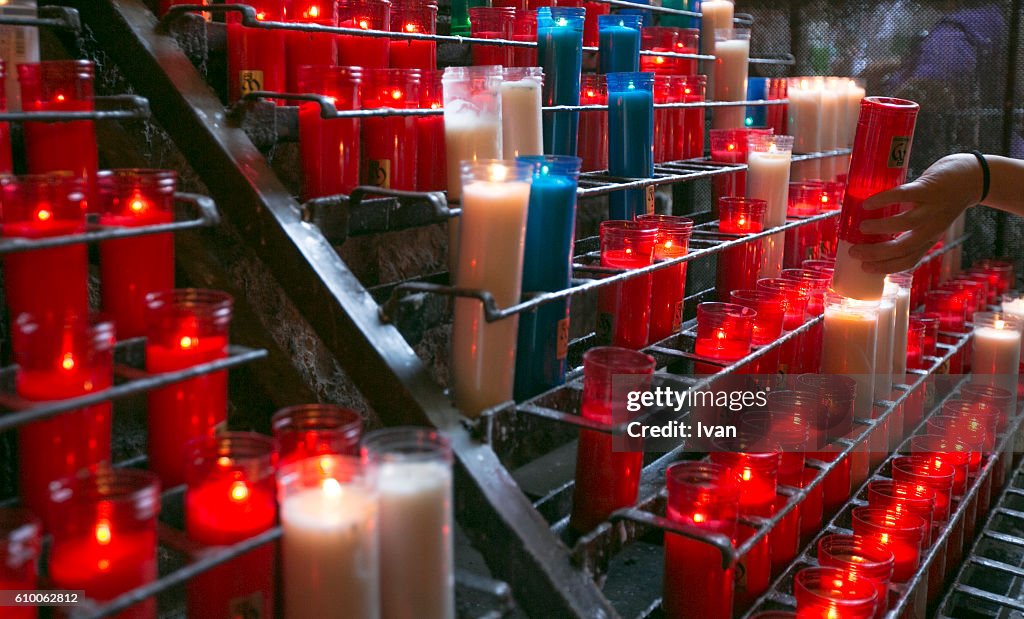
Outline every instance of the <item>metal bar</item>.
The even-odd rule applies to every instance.
[[[85,120],[99,121],[104,120],[144,120],[150,117],[150,111],[149,102],[146,98],[135,95],[111,95],[93,97],[94,106],[100,108],[110,107],[114,109],[96,109],[89,111],[70,111],[64,112],[42,111],[0,112],[0,122],[65,122]]]
[[[78,12],[71,8],[59,6],[44,6],[37,9],[37,17],[17,16],[5,14],[0,15],[0,25],[58,29],[76,32],[81,32],[81,24]]]

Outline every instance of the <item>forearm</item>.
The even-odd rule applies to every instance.
[[[988,197],[984,200],[983,205],[1019,215],[1024,217],[1024,161],[995,155],[985,155],[990,169],[990,188]],[[979,179],[981,178],[979,164]]]

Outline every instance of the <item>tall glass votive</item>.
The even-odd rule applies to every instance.
[[[682,128],[674,132],[674,135],[682,137],[680,159],[689,159],[702,157],[704,153],[705,108],[700,107],[682,109],[682,115],[676,117],[682,124]],[[691,75],[687,76],[677,76],[675,80],[682,91],[681,103],[700,103],[705,101],[707,77],[702,75]]]
[[[380,575],[380,545],[377,482],[373,463],[361,463],[357,456],[327,455],[293,462],[280,467],[276,476],[282,533],[281,558],[284,616],[297,619],[320,619],[324,617],[343,617],[355,619],[375,619],[381,616]]]
[[[205,547],[217,547],[235,544],[266,531],[276,525],[275,467],[276,457],[273,440],[269,437],[249,432],[228,432],[213,436],[205,436],[190,440],[186,447],[187,485],[184,498],[185,529],[190,540]],[[274,616],[276,544],[270,542],[188,580],[188,616],[218,615],[229,616],[241,606],[260,616]],[[198,558],[207,553],[205,548],[193,553]]]
[[[873,480],[868,485],[868,501],[869,507],[886,509],[900,514],[905,513],[917,515],[927,522],[925,540],[930,542],[932,521],[936,496],[936,492],[932,488],[908,482],[881,480]]]
[[[776,340],[782,333],[784,317],[782,302],[776,294],[760,290],[733,290],[728,297],[728,302],[749,307],[757,312],[753,322],[752,337],[751,343],[755,346],[764,346]],[[761,376],[773,376],[779,372],[779,349],[775,349],[761,356],[754,364],[750,371],[753,374]]]
[[[732,616],[733,586],[733,568],[722,569],[720,551],[708,544],[666,531],[664,540],[665,550],[665,568],[662,606],[667,617],[700,617],[727,619]],[[673,521],[710,534],[721,534],[731,539],[736,538],[739,506],[739,489],[729,468],[719,464],[704,462],[682,462],[671,465],[666,472],[667,496],[666,517]],[[699,590],[707,595],[692,595]]]
[[[863,578],[859,578],[842,569],[831,567],[806,567],[796,573],[794,580],[794,592],[797,608],[796,619],[814,619],[834,617],[841,617],[845,619],[870,619],[875,616],[878,595],[874,584]]]
[[[0,513],[0,587],[4,590],[38,590],[39,560],[41,548],[42,523],[36,515],[24,508],[1,508]],[[35,619],[38,615],[38,608],[30,606],[7,608],[4,616],[13,619]]]
[[[174,288],[174,241],[171,233],[106,241],[100,244],[101,294],[103,310],[115,320],[121,340],[145,335],[145,297],[147,293]],[[177,174],[172,170],[120,169],[102,172],[99,178],[100,225],[112,227],[134,227],[170,223],[174,221],[174,194]]]
[[[799,77],[790,79],[787,85],[787,131],[794,136],[794,152],[800,154],[815,153],[821,151],[822,93],[820,78]],[[821,178],[820,160],[815,159],[799,163],[794,167],[792,180],[797,181]]]
[[[895,285],[896,287],[892,357],[892,369],[893,381],[897,384],[902,384],[906,381],[908,338],[911,303],[911,293],[913,282],[913,274],[909,271],[887,275],[887,282]]]
[[[578,153],[582,160],[582,171],[589,171],[606,170],[608,165],[608,114],[603,110],[582,111],[579,116],[580,128],[578,136]],[[580,104],[585,105],[608,105],[608,94],[605,76],[601,74],[588,73],[581,76],[581,93]]]
[[[824,298],[831,280],[830,275],[806,269],[784,269],[781,273],[782,278],[797,282],[807,298],[807,314],[810,319],[824,314]],[[822,342],[822,324],[818,323],[812,327],[800,337],[800,344],[802,351],[801,362],[797,365],[806,372],[816,372],[820,369]]]
[[[511,306],[520,300],[527,213],[534,166],[524,162],[493,160],[463,163],[461,233],[454,282],[459,287],[489,291],[500,309]],[[465,415],[475,417],[485,409],[512,398],[518,323],[518,315],[486,323],[482,303],[476,299],[460,297],[454,303],[451,377],[455,402]]]
[[[502,145],[504,158],[511,159],[522,156],[541,156],[543,152],[542,107],[542,93],[543,73],[540,67],[513,67],[504,69],[502,82],[500,87],[502,115]]]
[[[674,132],[677,128],[672,115],[683,110],[669,109],[654,109],[654,133],[653,137],[654,155],[654,162],[658,164],[669,160],[672,147],[675,142]],[[674,90],[670,75],[655,74],[653,90],[653,100],[655,105],[673,103],[678,102],[678,93]]]
[[[860,227],[863,220],[888,217],[900,212],[901,205],[895,204],[866,212],[861,205],[868,197],[901,184],[905,181],[919,105],[911,101],[880,97],[867,97],[861,103],[861,110],[852,154],[847,188],[841,215],[836,271],[833,286],[836,292],[853,298],[872,300],[880,298],[883,290],[884,274],[866,273],[858,260],[849,255],[850,247],[857,244],[883,242],[893,239],[896,235],[871,235],[861,232]]]
[[[887,609],[888,585],[892,577],[894,562],[894,555],[890,549],[874,540],[854,535],[845,535],[831,534],[821,538],[818,543],[817,557],[820,565],[839,569],[857,579],[866,580],[874,585],[876,593],[876,602],[875,617],[882,617]]]
[[[364,119],[362,129],[362,184],[400,190],[414,190],[416,186],[417,158],[417,141],[416,118],[412,116],[387,116]],[[383,69],[364,69],[360,91],[362,109],[401,109],[418,108],[420,103],[421,79],[420,71],[415,69]]]
[[[614,448],[612,433],[595,430],[582,429],[577,447],[576,474],[570,527],[581,533],[590,531],[616,510],[634,504],[637,499],[643,455],[639,449],[628,451]],[[609,426],[626,418],[627,392],[647,386],[655,368],[655,360],[648,355],[628,349],[613,347],[596,347],[584,353],[583,391],[580,414],[583,418]]]
[[[499,90],[502,80],[502,69],[496,66],[476,67],[447,67],[443,73],[444,123],[448,176],[448,196],[450,200],[458,200],[461,195],[461,162],[498,159],[502,156],[501,102]],[[449,249],[457,246],[457,234]]]
[[[651,274],[631,278],[626,281],[599,290],[599,334],[614,345],[635,349],[644,347],[648,340],[650,321],[650,299],[653,279]],[[600,223],[601,266],[622,269],[638,269],[653,264],[654,252],[657,241],[657,227],[649,223],[611,220]]]
[[[390,42],[388,38],[353,35],[337,35],[338,66],[357,66],[367,69],[383,69],[389,66],[389,50]],[[336,0],[339,27],[371,30],[390,31],[391,4],[390,0]]]
[[[26,312],[36,315],[70,313],[85,315],[88,311],[88,266],[86,245],[81,243],[30,252],[12,252],[3,256],[5,296],[10,315],[14,317]],[[85,182],[65,171],[0,180],[2,236],[35,239],[80,233],[85,231],[85,217],[88,201]]]
[[[746,95],[750,44],[750,30],[733,29],[727,25],[716,30],[714,34],[714,49],[713,53],[715,57],[713,91],[715,101],[743,101]],[[744,117],[745,108],[741,106],[715,108],[712,114],[712,127],[719,129],[740,128],[745,126]]]
[[[416,128],[417,158],[416,185],[418,191],[444,191],[447,185],[447,163],[444,115],[419,116],[415,118]],[[421,72],[421,82],[419,107],[426,109],[440,110],[443,106],[442,78],[443,72],[435,70]]]
[[[928,523],[923,518],[910,513],[903,513],[871,507],[857,507],[852,510],[853,534],[877,541],[891,550],[894,560],[892,580],[898,583],[906,582],[912,577],[920,564],[923,550],[929,542],[924,538]]]
[[[662,340],[679,331],[682,324],[683,307],[687,267],[687,262],[653,272],[650,329],[648,339],[649,344]],[[658,229],[658,237],[654,252],[655,261],[672,260],[685,256],[688,251],[689,241],[694,223],[692,219],[686,217],[663,215],[639,215],[637,221],[656,225]]]
[[[362,415],[355,410],[330,404],[307,404],[287,407],[276,412],[271,420],[274,437],[277,442],[277,458],[280,465],[307,458],[325,455],[356,455],[363,430]]]
[[[1024,321],[1014,315],[998,312],[974,312],[972,320],[974,327],[974,338],[972,348],[972,382],[1003,389],[1013,393],[1018,392],[1018,380],[1021,357],[1021,331]]]
[[[4,122],[0,124],[0,174],[11,174],[13,170],[12,151],[10,128],[9,123]],[[8,83],[12,83],[17,91],[17,80],[8,76],[9,65],[0,59],[0,82]],[[6,89],[0,87],[0,111],[8,112],[8,95]],[[17,111],[18,105],[12,105],[12,111]],[[34,30],[31,28],[26,28],[23,30]],[[12,103],[19,103],[19,101],[12,101]]]
[[[572,7],[542,7],[537,10],[537,25],[538,59],[546,77],[544,85],[544,106],[567,105],[578,105],[580,96],[580,78],[582,62],[582,42],[585,9]],[[544,112],[544,153],[576,156],[578,121],[578,112]]]
[[[303,200],[319,197],[351,192],[359,183],[360,169],[360,120],[356,118],[322,118],[320,106],[314,102],[303,102],[299,108],[299,141],[303,173]],[[329,97],[337,110],[352,110],[360,108],[359,88],[363,74],[360,68],[321,65],[297,66],[294,72],[297,82],[295,92],[318,94]]]
[[[856,381],[855,417],[861,419],[871,419],[874,389],[874,381],[879,313],[879,303],[853,300],[830,292],[826,294],[822,339],[822,354],[821,373],[826,374],[846,375]]]
[[[767,202],[765,225],[767,228],[785,225],[788,202],[788,192],[793,141],[792,136],[775,136],[752,132],[748,137],[748,162],[746,194],[747,198],[762,199]],[[764,256],[762,260],[761,277],[777,277],[781,271],[784,257],[785,233],[776,233],[762,241]]]
[[[885,287],[878,306],[878,323],[874,386],[874,400],[886,400],[890,399],[893,381],[892,376],[896,303],[899,289],[895,283],[890,283]]]
[[[415,34],[436,34],[437,4],[429,1],[409,0],[392,0],[391,6],[390,25],[391,31]],[[391,39],[389,49],[389,63],[391,68],[419,69],[425,72],[437,70],[437,45],[435,41],[419,39]]]
[[[113,350],[115,339],[114,324],[108,321],[92,320],[84,315],[48,313],[40,315],[20,314],[12,326],[12,346],[17,367],[14,379],[16,395],[30,402],[59,400],[82,396],[109,388],[113,382]],[[38,514],[50,528],[56,515],[49,512],[49,491],[51,483],[111,459],[111,406],[108,401],[91,406],[20,426],[18,430],[18,485],[22,504]]]
[[[309,92],[302,89],[301,76],[301,66],[337,66],[338,62],[336,35],[320,32],[288,31],[286,35],[286,45],[285,56],[287,65],[286,80],[289,92]],[[324,26],[337,26],[337,2],[333,0],[288,0],[284,6],[286,21]]]
[[[950,516],[954,479],[956,472],[953,466],[949,464],[924,455],[913,455],[894,458],[892,462],[892,475],[894,480],[900,482],[906,482],[932,489],[936,493],[934,499],[932,524],[946,522]]]
[[[537,16],[536,11],[530,10],[523,11],[517,10],[513,22],[512,40],[524,42],[537,42]],[[538,53],[536,47],[512,47],[512,66],[519,67],[533,67],[538,66]]]
[[[237,13],[226,13],[228,61],[228,82],[229,102],[235,102],[248,93],[258,91],[284,92],[287,88],[286,77],[286,39],[287,31],[278,29],[249,28],[242,25],[242,16]],[[250,3],[259,21],[280,21],[284,18],[285,0],[257,0]]]
[[[480,6],[469,8],[471,35],[476,38],[508,40],[512,38],[515,8]],[[473,65],[478,66],[487,66],[492,65],[511,66],[513,59],[513,47],[496,45],[472,44],[472,50]]]
[[[640,68],[640,57],[641,27],[644,16],[627,14],[610,14],[597,16],[599,32],[599,73],[639,72]]]
[[[745,127],[735,129],[711,129],[709,138],[711,159],[716,162],[735,164],[747,164],[748,146],[747,136],[750,130]],[[725,197],[746,197],[746,171],[739,171],[714,177],[713,181],[714,193],[716,200]]]
[[[719,299],[726,299],[732,290],[754,289],[760,272],[762,252],[762,244],[760,240],[742,242],[725,250],[718,255],[718,267],[716,271],[716,288]],[[732,235],[741,235],[761,232],[764,228],[764,220],[767,204],[765,200],[740,198],[723,198],[718,201],[719,221],[719,232]]]
[[[805,260],[812,260],[820,256],[823,243],[821,225],[813,224],[786,231],[783,267],[788,268],[799,268]],[[821,211],[822,200],[827,196],[823,183],[811,181],[809,182],[793,182],[789,183],[787,214],[788,221],[798,218],[817,216]]]
[[[199,364],[210,362],[227,357],[229,327],[233,302],[231,295],[218,291],[198,289],[178,289],[151,293],[146,297],[147,313],[146,370],[153,374],[184,369]],[[191,439],[214,434],[224,429],[227,412],[227,381],[226,370],[203,375],[150,391],[148,397],[149,469],[158,474],[165,487],[173,487],[186,481],[186,445]]]
[[[650,73],[606,73],[609,106],[608,117],[608,157],[609,173],[614,176],[634,178],[650,178],[654,176],[653,148],[653,91],[654,75]],[[629,220],[646,213],[653,213],[654,192],[647,188],[614,191],[609,197],[610,219]]]
[[[998,418],[997,431],[1004,431],[1009,420],[1014,414],[1014,407],[1015,394],[1005,389],[977,383],[969,383],[962,386],[960,390],[961,397],[969,401],[985,407],[995,409]]]
[[[725,362],[737,361],[750,353],[753,330],[753,323],[757,313],[749,307],[727,303],[712,303],[700,303],[697,308],[697,319],[695,352],[699,357]]]
[[[103,467],[96,471],[77,475],[57,482],[50,487],[50,510],[62,516],[49,527],[52,534],[48,565],[51,585],[57,589],[84,590],[87,597],[100,602],[111,600],[128,591],[151,582],[157,578],[157,544],[156,521],[160,506],[160,484],[154,473],[133,469]],[[156,599],[150,597],[117,615],[129,619],[142,619],[156,616]]]
[[[661,26],[648,26],[642,28],[640,48],[645,51],[654,52],[675,52],[675,45],[679,35],[680,28]],[[669,75],[675,73],[676,58],[667,56],[646,54],[639,57],[639,70],[646,72],[652,72],[658,75]]]
[[[700,29],[700,52],[704,55],[715,55],[716,34],[719,29],[728,29],[733,27],[735,10],[733,0],[702,0],[699,9],[701,16],[699,21]],[[708,84],[709,92],[714,93],[714,81],[715,67],[713,61],[702,61],[700,73],[708,76]]]
[[[770,78],[758,77],[749,77],[747,86],[746,99],[750,101],[768,100],[769,96]],[[767,115],[769,106],[760,105],[758,106],[747,106],[744,121],[744,126],[750,127],[757,126],[759,127],[768,125],[768,119]]]

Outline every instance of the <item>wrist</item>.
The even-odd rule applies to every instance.
[[[965,154],[973,160],[972,163],[974,181],[971,186],[973,189],[973,194],[977,199],[971,204],[983,204],[989,195],[991,183],[991,173],[988,161],[985,155],[979,151],[975,150]]]

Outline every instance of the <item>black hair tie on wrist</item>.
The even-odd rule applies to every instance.
[[[979,151],[975,150],[971,152],[977,159],[981,167],[983,175],[982,188],[982,195],[978,203],[981,204],[987,199],[990,189],[991,175],[989,165],[983,153]]]

